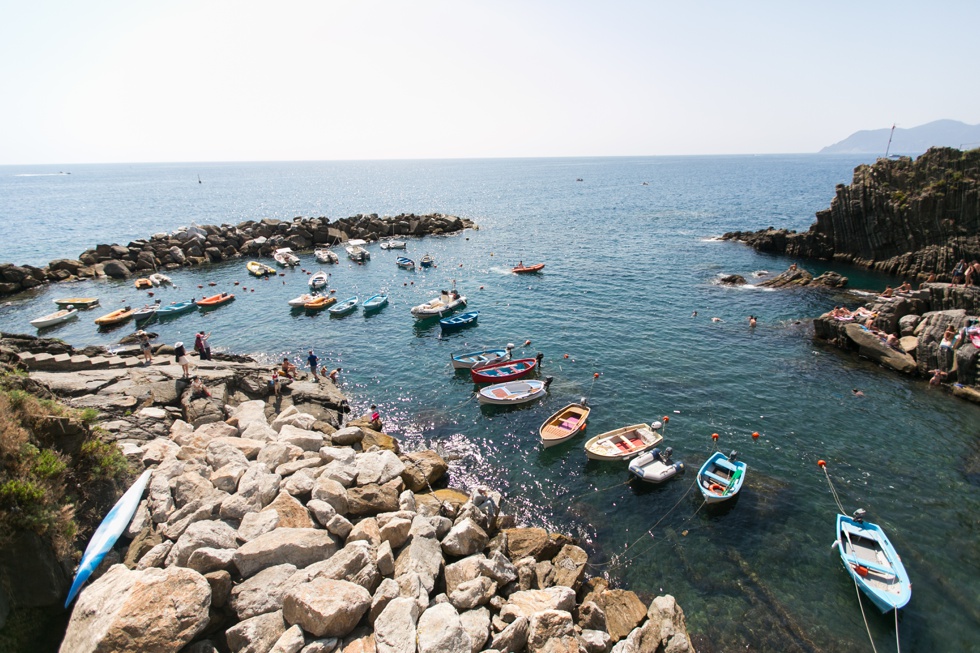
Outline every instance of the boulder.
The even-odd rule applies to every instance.
[[[299,653],[305,644],[305,638],[302,629],[298,626],[294,625],[287,629],[274,644],[268,653]]]
[[[267,653],[289,626],[285,623],[282,611],[277,611],[260,615],[241,621],[226,631],[225,635],[228,646],[232,653]]]
[[[402,489],[400,477],[383,485],[371,484],[351,488],[346,491],[349,502],[349,512],[354,515],[373,515],[379,513],[396,511],[399,507],[398,497]]]
[[[442,542],[443,551],[447,554],[453,556],[467,556],[482,551],[488,544],[489,538],[486,532],[472,519],[466,518],[454,525]]]
[[[383,485],[396,478],[401,476],[405,469],[405,464],[393,452],[385,450],[357,454],[356,459],[356,481],[359,486],[371,484]]]
[[[284,595],[283,614],[288,623],[300,625],[304,630],[317,637],[341,637],[351,632],[371,605],[371,595],[361,586],[342,580],[319,579],[293,587]]]
[[[417,633],[418,653],[472,653],[472,641],[463,626],[458,613],[454,607],[447,603],[440,603],[430,607],[423,612],[418,620]]]
[[[393,598],[384,608],[374,621],[375,640],[378,653],[416,653],[416,627],[420,611],[415,601],[407,598]]]
[[[544,651],[577,651],[577,643],[574,637],[574,625],[572,616],[569,612],[558,610],[545,610],[532,615],[529,620],[527,649],[531,653],[540,653]]]
[[[166,566],[176,565],[182,567],[186,566],[191,554],[197,549],[207,547],[217,549],[234,549],[238,546],[236,529],[221,521],[202,520],[191,523],[177,540],[167,559]]]
[[[417,573],[426,591],[431,594],[444,565],[444,560],[439,542],[433,538],[415,537],[399,552],[395,562],[395,572],[396,578],[408,573]]]
[[[239,620],[249,619],[260,614],[278,611],[282,609],[283,594],[293,585],[289,582],[293,577],[298,568],[290,564],[284,564],[268,567],[233,587],[230,596],[230,606],[235,613]]]
[[[513,592],[508,599],[507,603],[501,611],[501,616],[505,613],[527,617],[544,610],[556,610],[570,612],[575,607],[575,592],[568,587],[558,586],[542,590],[529,590]]]
[[[73,610],[60,650],[64,653],[115,652],[152,653],[178,651],[207,626],[211,599],[211,589],[206,579],[195,571],[182,568],[131,570],[117,564],[81,593]]]
[[[490,648],[503,653],[517,653],[524,650],[527,644],[529,620],[527,617],[521,616],[515,620],[494,636],[491,641]]]
[[[403,454],[401,458],[404,463],[404,470],[402,474],[402,478],[407,488],[415,493],[428,489],[448,471],[448,465],[445,460],[434,451],[428,450],[414,453]]]
[[[687,631],[683,611],[672,596],[667,595],[657,597],[652,601],[647,612],[648,621],[641,627],[640,638],[640,650],[663,650],[672,653],[681,653],[694,650]]]
[[[552,559],[565,544],[571,543],[568,537],[558,534],[550,533],[540,528],[510,528],[503,531],[506,536],[507,544],[507,555],[512,561],[528,556],[533,557],[537,560]]]
[[[469,610],[485,604],[493,597],[497,589],[497,584],[490,578],[483,576],[460,583],[448,598],[450,603],[459,610]]]
[[[235,556],[235,564],[244,579],[268,567],[278,564],[293,564],[299,569],[331,556],[336,552],[338,547],[333,535],[326,531],[309,528],[278,528],[241,545]]]
[[[576,545],[568,544],[563,547],[552,561],[554,572],[553,584],[565,586],[577,589],[585,575],[585,567],[588,561],[588,556],[586,552]]]
[[[599,592],[595,599],[595,601],[606,615],[607,627],[612,641],[616,642],[630,634],[633,629],[637,627],[646,616],[647,609],[633,591],[613,589]]]
[[[273,530],[279,525],[279,514],[275,511],[266,511],[265,510],[255,513],[247,513],[242,519],[237,532],[238,539],[243,542],[247,542]]]
[[[851,323],[845,326],[845,333],[857,347],[860,354],[882,365],[903,373],[910,374],[916,371],[916,362],[911,356],[888,346],[877,336],[859,325]]]
[[[469,636],[471,641],[471,652],[476,653],[482,651],[490,636],[490,628],[491,622],[489,610],[484,607],[478,609],[465,611],[459,613],[461,623],[464,629]]]
[[[312,529],[315,525],[312,520],[308,511],[301,503],[287,492],[283,490],[277,496],[269,505],[262,509],[263,512],[268,511],[275,511],[278,515],[278,528],[301,528]]]

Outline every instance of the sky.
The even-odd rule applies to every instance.
[[[980,2],[837,1],[809,2],[502,0],[483,2],[460,0],[278,0],[168,0],[161,2],[49,0],[0,0],[0,164],[398,159],[796,153],[815,152],[859,130],[916,126],[942,118],[980,124]]]

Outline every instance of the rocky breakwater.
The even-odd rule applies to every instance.
[[[438,214],[421,215],[403,214],[394,217],[362,214],[333,221],[325,217],[298,217],[290,221],[271,219],[244,222],[236,225],[209,225],[185,227],[171,233],[160,233],[126,244],[100,244],[81,253],[77,259],[60,259],[52,261],[45,267],[0,263],[0,296],[12,294],[51,282],[100,277],[125,278],[189,266],[201,266],[241,257],[270,257],[277,248],[289,247],[297,251],[308,250],[320,245],[331,246],[353,239],[361,239],[371,242],[390,236],[410,236],[417,237],[455,233],[477,226],[468,219]]]
[[[195,397],[164,346],[149,366],[114,363],[99,369],[84,369],[88,355],[67,350],[58,362],[42,357],[43,340],[18,335],[4,339],[29,368],[40,356],[44,370],[31,370],[31,377],[74,405],[96,407],[107,415],[106,427],[137,467],[153,468],[148,492],[122,539],[75,601],[61,651],[75,653],[94,651],[284,653],[543,651],[631,652],[693,651],[682,611],[671,596],[656,597],[647,605],[633,592],[611,588],[603,578],[586,579],[588,555],[568,537],[533,527],[518,527],[500,511],[501,495],[482,486],[465,493],[444,487],[448,466],[436,451],[402,452],[396,440],[367,418],[347,419],[347,402],[332,383],[296,380],[278,397],[270,396],[264,369],[249,361],[200,361],[198,371],[212,395]]]
[[[806,258],[843,261],[913,280],[921,280],[934,273],[937,281],[951,281],[951,273],[959,260],[980,260],[980,149],[963,152],[950,148],[933,148],[917,158],[880,159],[872,165],[862,165],[855,168],[851,185],[838,185],[829,209],[817,212],[815,223],[804,233],[770,227],[756,232],[732,232],[724,234],[723,239],[742,241],[760,251]]]

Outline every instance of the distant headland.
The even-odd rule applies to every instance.
[[[819,153],[844,154],[861,154],[866,153],[882,155],[888,153],[911,155],[922,154],[931,147],[951,147],[961,149],[968,149],[980,147],[980,125],[970,125],[954,120],[939,120],[911,128],[890,127],[872,130],[862,130],[854,133],[843,140],[821,149]]]

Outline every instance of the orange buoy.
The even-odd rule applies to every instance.
[[[479,290],[483,290],[484,288],[484,286],[480,286],[479,289]]]
[[[665,423],[669,422],[669,416],[664,416],[662,420]]]
[[[529,339],[524,342],[524,346],[529,346],[531,344],[531,340]]]
[[[204,286],[199,284],[197,287],[200,289],[204,288],[202,287]]]
[[[567,359],[569,358],[569,354],[565,353],[567,354],[564,354],[564,358]]]
[[[208,282],[208,286],[213,287],[217,285],[217,283],[215,282]]]
[[[594,374],[594,378],[599,378],[600,374],[599,372],[595,372]]]
[[[757,432],[753,432],[752,434],[752,438],[755,439],[757,439],[758,438],[760,434]]]
[[[824,468],[826,467],[826,463],[825,461],[821,459],[822,460],[818,460],[817,463],[819,467]]]
[[[238,286],[240,282],[239,281],[235,281],[233,285]]]
[[[713,433],[711,436],[713,440],[717,441],[719,437],[719,434],[717,433]]]

